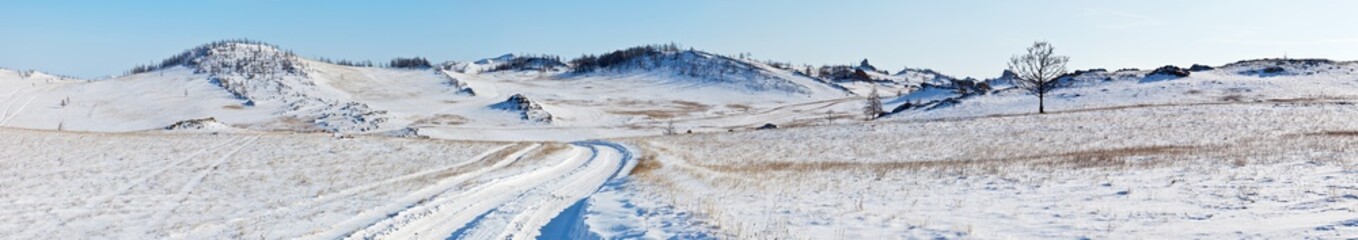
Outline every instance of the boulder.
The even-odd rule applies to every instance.
[[[492,108],[520,113],[522,120],[534,122],[547,123],[551,123],[554,117],[537,103],[532,101],[522,94],[514,94],[505,101],[491,106]]]
[[[165,130],[171,131],[182,130],[202,130],[211,131],[226,130],[230,128],[228,125],[218,122],[215,118],[209,117],[208,118],[183,120],[163,128]]]

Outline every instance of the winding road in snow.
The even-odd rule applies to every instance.
[[[539,159],[525,159],[531,152],[542,151],[541,145],[535,144],[516,151],[511,148],[503,148],[483,155],[479,161],[495,161],[481,168],[450,177],[384,207],[368,211],[338,225],[334,228],[305,238],[310,239],[546,239],[565,238],[587,232],[582,222],[582,211],[566,211],[594,194],[609,180],[621,177],[633,161],[633,156],[627,148],[619,144],[602,141],[573,142],[565,154],[550,154],[545,156],[564,156],[564,159],[544,159],[536,165],[522,162]],[[572,226],[567,228],[555,227],[543,231],[548,224]],[[522,169],[509,166],[529,164],[532,168]],[[495,154],[496,151],[515,151],[509,154]],[[496,155],[503,156],[498,159],[489,159]]]

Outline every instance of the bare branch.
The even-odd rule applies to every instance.
[[[1039,97],[1039,112],[1044,113],[1043,99],[1048,92],[1058,87],[1057,78],[1066,73],[1066,64],[1070,59],[1065,56],[1054,55],[1054,48],[1050,43],[1039,41],[1027,49],[1027,54],[1017,55],[1011,58],[1009,65],[1009,70],[1015,73],[1018,78],[1012,83],[1018,88],[1023,89]]]

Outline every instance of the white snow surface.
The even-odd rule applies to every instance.
[[[3,139],[0,186],[0,235],[15,239],[76,239],[99,238],[137,239],[162,238],[186,239],[223,238],[292,238],[328,227],[353,215],[403,197],[443,178],[448,172],[461,170],[453,166],[475,162],[474,156],[508,144],[375,138],[336,139],[325,135],[257,134],[81,133],[1,129]]]
[[[327,132],[349,134],[417,128],[429,136],[453,139],[484,140],[541,140],[572,141],[604,137],[654,135],[670,122],[678,122],[685,130],[722,131],[763,124],[763,120],[793,122],[792,118],[750,117],[754,115],[799,115],[784,106],[848,98],[848,93],[813,79],[750,60],[733,59],[700,52],[688,52],[640,64],[660,68],[579,75],[561,71],[505,71],[485,72],[467,70],[493,67],[495,61],[485,60],[486,64],[458,63],[451,69],[400,69],[343,66],[303,59],[264,44],[230,43],[186,54],[188,63],[110,79],[80,80],[24,75],[17,71],[0,70],[0,97],[8,107],[0,126],[37,129],[120,132],[163,128],[178,121],[211,117],[233,127],[264,131]],[[517,113],[488,108],[517,93],[537,101],[554,117],[552,124],[538,124],[520,119]],[[729,75],[721,69],[741,69]]]
[[[1181,239],[1186,238],[1340,238],[1358,235],[1358,187],[1358,156],[1351,147],[1358,143],[1357,108],[1349,101],[1305,101],[1301,102],[1232,104],[1207,107],[1180,105],[1014,116],[969,118],[938,121],[888,121],[870,124],[851,124],[724,134],[703,134],[674,137],[641,138],[628,141],[656,157],[649,163],[643,157],[637,169],[652,169],[634,176],[634,194],[664,206],[676,206],[702,218],[722,238],[796,239],[1075,238]]]
[[[1197,238],[1340,238],[1358,236],[1358,157],[1351,148],[1358,140],[1358,65],[1352,62],[1278,59],[1243,61],[1177,78],[1147,75],[1149,71],[1094,72],[1076,76],[1046,99],[1048,114],[1035,114],[1037,98],[1003,83],[990,92],[962,94],[947,88],[944,76],[921,70],[870,74],[887,82],[830,83],[756,61],[687,50],[631,61],[629,66],[587,73],[559,69],[490,71],[516,56],[443,64],[429,70],[342,66],[304,59],[264,44],[230,43],[188,54],[186,63],[108,79],[84,80],[30,71],[0,70],[0,214],[0,237],[20,239],[188,239],[251,238],[274,239],[770,239],[1101,238],[1162,239]],[[520,113],[491,107],[521,93],[553,116],[550,123],[524,121]],[[882,90],[888,112],[903,104],[923,103],[868,122],[862,118],[863,92]],[[211,118],[189,129],[164,130],[174,122]],[[770,122],[780,129],[752,130]],[[658,136],[671,126],[679,134]]]

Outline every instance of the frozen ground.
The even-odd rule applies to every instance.
[[[831,84],[753,60],[679,51],[606,72],[575,74],[565,69],[493,70],[514,57],[413,69],[342,66],[299,58],[268,46],[225,44],[221,54],[198,59],[213,64],[177,65],[110,79],[81,80],[28,71],[0,71],[0,237],[20,239],[114,238],[119,239],[263,238],[267,239],[685,239],[1148,238],[1338,238],[1358,236],[1358,134],[1358,63],[1309,60],[1259,60],[1230,64],[1179,78],[1146,75],[1151,71],[1096,72],[1075,77],[1070,86],[1056,90],[1047,101],[1050,114],[1034,114],[1036,98],[996,81],[992,92],[962,94],[922,71],[887,76],[890,83],[854,82]],[[850,94],[877,87],[903,92],[884,101],[890,111],[907,103],[922,103],[867,123],[860,115],[864,97]],[[525,121],[518,112],[492,107],[519,93],[552,115],[552,122]],[[778,130],[753,130],[767,123],[778,124]],[[677,135],[658,136],[672,125]]]
[[[899,121],[726,134],[631,139],[651,157],[643,157],[636,170],[636,194],[693,212],[729,238],[856,239],[930,238],[1248,238],[1331,238],[1358,235],[1358,155],[1351,149],[1358,144],[1358,108],[1347,100],[1249,103],[1213,106],[1159,106],[1022,116],[984,117],[923,122]]]
[[[630,158],[623,151],[601,142],[566,144],[499,143],[369,137],[338,139],[323,135],[274,134],[148,133],[78,133],[0,129],[0,155],[7,156],[0,164],[0,235],[16,239],[54,239],[115,238],[121,239],[290,238],[459,238],[479,239],[498,235],[514,238],[532,238],[561,211],[580,201],[624,169]]]
[[[301,58],[267,44],[248,42],[225,42],[206,45],[186,52],[184,63],[106,79],[91,80],[57,77],[38,72],[0,69],[0,126],[33,129],[121,132],[160,129],[182,120],[210,118],[237,128],[268,131],[358,133],[416,129],[423,135],[446,139],[511,141],[576,141],[607,137],[655,135],[672,122],[684,131],[712,132],[755,127],[768,121],[795,122],[800,115],[842,115],[855,106],[815,104],[850,102],[851,94],[813,79],[751,60],[726,58],[699,52],[674,53],[681,58],[636,64],[662,66],[660,71],[623,70],[592,74],[576,74],[563,70],[533,70],[473,71],[494,66],[465,63],[427,68],[392,68],[344,66]],[[529,98],[554,117],[550,123],[525,121],[515,112],[491,107],[518,93]],[[728,75],[730,69],[741,69],[738,75]],[[676,69],[682,69],[691,75],[679,74]]]

